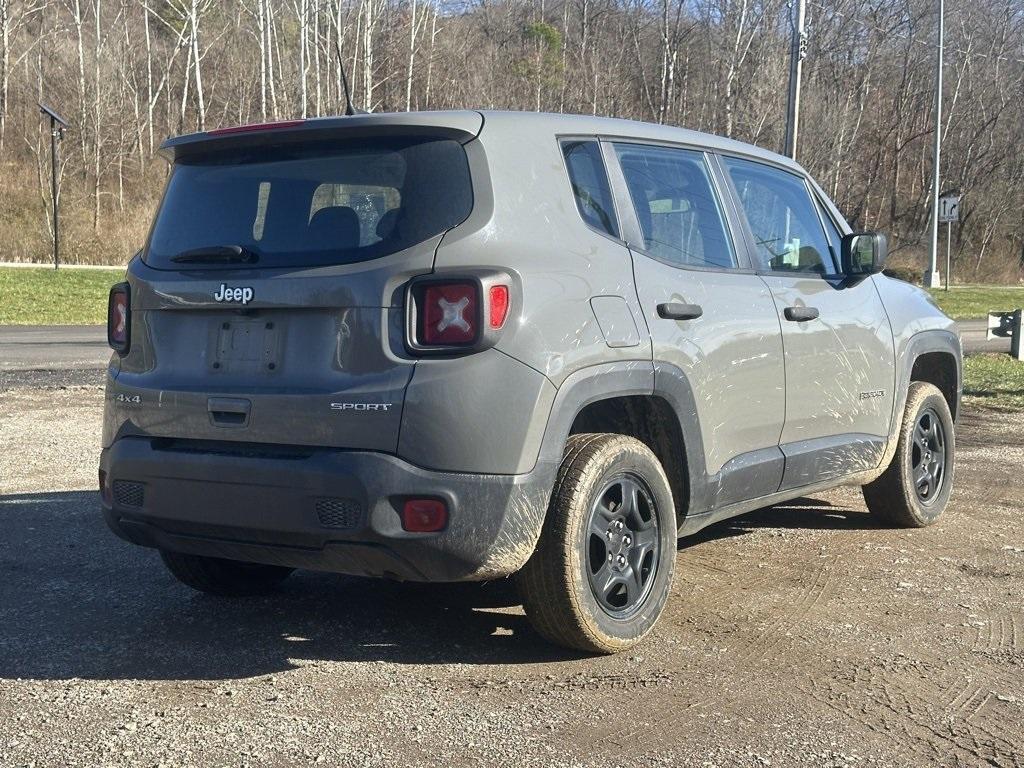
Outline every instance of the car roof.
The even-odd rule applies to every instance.
[[[717,135],[674,126],[617,118],[569,114],[528,112],[480,110],[484,120],[484,133],[496,129],[519,133],[535,130],[539,133],[570,136],[575,135],[594,135],[602,137],[682,144],[717,152],[737,154],[763,160],[802,172],[802,168],[789,158],[757,146]]]

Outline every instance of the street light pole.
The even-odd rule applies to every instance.
[[[61,131],[56,122],[51,116],[51,187],[53,206],[52,212],[53,226],[53,257],[55,270],[59,268],[59,189],[58,180],[59,158],[59,140]]]
[[[796,0],[796,16],[791,47],[786,133],[785,142],[785,154],[792,159],[796,160],[802,69],[802,61],[806,54],[806,43],[805,26],[806,4],[805,0]]]
[[[39,101],[40,112],[48,116],[50,121],[51,147],[51,178],[52,210],[53,248],[54,269],[59,269],[59,185],[58,181],[59,175],[59,144],[63,137],[64,130],[68,127],[68,123],[53,110]]]
[[[939,287],[941,283],[938,267],[938,239],[939,223],[940,171],[942,119],[943,61],[944,29],[944,0],[938,0],[938,41],[936,59],[935,92],[935,128],[933,158],[932,212],[931,219],[930,261],[928,272],[925,275],[925,286],[929,288]]]

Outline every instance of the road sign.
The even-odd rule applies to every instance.
[[[953,195],[947,195],[940,197],[939,204],[939,223],[954,223],[959,221],[959,213],[960,197],[957,193]]]

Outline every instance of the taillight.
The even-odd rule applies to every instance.
[[[489,289],[489,327],[496,330],[502,328],[506,320],[509,308],[509,289],[507,285],[492,285]]]
[[[419,354],[451,355],[478,352],[495,346],[513,310],[514,299],[512,275],[500,271],[479,269],[447,277],[435,274],[414,279],[408,288],[407,345],[410,351]]]
[[[460,282],[445,284],[437,283],[425,286],[422,295],[422,304],[420,314],[421,322],[419,337],[422,344],[438,346],[461,345],[469,344],[475,341],[480,329],[478,287],[474,282]]]
[[[130,341],[130,292],[128,283],[120,283],[111,288],[108,300],[107,335],[109,346],[123,356],[127,353]]]

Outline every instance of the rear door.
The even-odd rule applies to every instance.
[[[131,348],[115,381],[136,432],[160,437],[396,450],[404,393],[415,363],[404,353],[403,285],[413,276],[430,271],[440,238],[469,215],[473,199],[467,157],[459,141],[419,136],[309,142],[234,146],[228,150],[192,153],[177,160],[146,248],[131,269]]]
[[[780,443],[787,460],[782,488],[793,488],[878,466],[889,430],[893,401],[894,349],[889,321],[872,280],[848,280],[839,272],[839,229],[803,176],[781,168],[741,158],[726,157],[722,159],[749,227],[748,233],[764,283],[770,288],[782,326],[786,365],[786,419]]]
[[[693,392],[707,479],[706,488],[691,488],[691,514],[776,492],[782,476],[783,462],[778,445],[784,419],[784,375],[780,326],[769,289],[748,266],[744,245],[731,231],[722,194],[706,152],[674,146],[614,141],[606,151],[623,208],[624,233],[632,251],[638,295],[650,332],[659,387],[672,377],[684,377]]]

